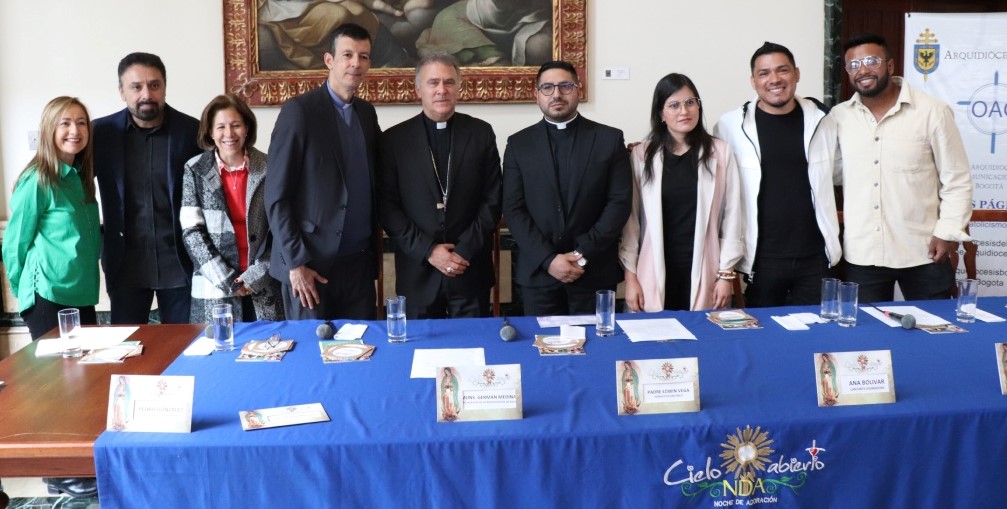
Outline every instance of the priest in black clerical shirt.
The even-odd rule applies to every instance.
[[[461,79],[460,68],[455,58],[444,53],[423,57],[417,66],[416,90],[423,107],[422,113],[387,130],[382,136],[380,162],[381,182],[380,219],[395,247],[396,291],[407,298],[407,316],[414,318],[479,317],[490,315],[489,293],[494,281],[492,258],[492,235],[500,219],[501,183],[500,160],[494,132],[488,123],[455,111]]]
[[[567,62],[553,61],[541,65],[536,80],[536,98],[544,119],[509,138],[504,159],[504,218],[517,244],[515,279],[520,286],[526,315],[549,315],[588,314],[595,312],[595,291],[614,289],[624,277],[618,258],[618,241],[630,213],[632,194],[630,166],[622,132],[580,116],[577,111],[580,85],[575,68]]]

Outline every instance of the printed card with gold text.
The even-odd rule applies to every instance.
[[[814,353],[815,377],[819,407],[889,403],[896,402],[894,379],[894,373],[889,349],[875,351]]]
[[[521,383],[521,373],[519,364],[474,366],[437,367],[436,375],[436,400],[437,422],[454,422],[520,419],[523,417]]]
[[[640,360],[624,360],[616,362],[616,375],[618,415],[660,414],[665,413],[696,412],[700,410],[700,398],[698,364],[698,357],[684,358],[654,359]]]
[[[126,375],[112,374],[111,379],[107,418],[107,431],[189,433],[191,429],[194,385],[194,376]]]
[[[995,343],[997,364],[1002,394],[1007,396],[1007,343]]]

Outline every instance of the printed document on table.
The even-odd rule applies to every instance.
[[[617,324],[622,328],[632,342],[653,341],[662,341],[680,339],[696,340],[697,338],[676,319],[672,318],[663,318],[661,319],[623,320],[617,320]]]
[[[460,349],[415,349],[410,378],[437,378],[436,368],[446,366],[486,365],[484,348],[464,348]]]
[[[138,326],[112,327],[93,326],[95,327],[79,327],[77,335],[81,342],[81,347],[84,351],[106,348],[120,344],[138,330]],[[61,338],[39,340],[36,349],[36,357],[61,354],[64,342]]]
[[[928,326],[936,326],[950,324],[947,320],[927,312],[915,306],[879,306],[881,311],[872,307],[865,306],[860,308],[861,310],[883,322],[891,327],[901,327],[901,321],[895,319],[886,317],[883,311],[904,315],[914,315],[917,327]]]
[[[572,316],[547,316],[537,317],[537,321],[540,328],[544,328],[559,327],[563,325],[596,325],[596,319],[595,315],[574,315]]]

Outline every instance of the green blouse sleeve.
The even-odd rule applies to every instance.
[[[2,248],[3,259],[12,288],[13,294],[18,296],[18,290],[28,251],[33,243],[38,230],[39,219],[41,212],[45,210],[49,195],[40,186],[35,172],[29,172],[20,178],[13,192],[10,205],[12,213],[3,237]]]

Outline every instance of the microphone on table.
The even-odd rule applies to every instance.
[[[884,309],[879,308],[873,304],[870,305],[883,313],[886,317],[900,321],[902,328],[909,330],[914,328],[916,325],[916,318],[911,314],[900,314],[895,312],[883,310]]]
[[[332,339],[335,334],[335,330],[333,326],[328,322],[324,322],[316,328],[316,336],[320,339]]]
[[[510,324],[505,316],[503,319],[503,324],[499,332],[500,338],[504,341],[511,341],[517,337],[517,332],[515,328]]]
[[[214,330],[213,325],[207,325],[204,331],[204,336],[207,338],[213,339],[214,337]]]

